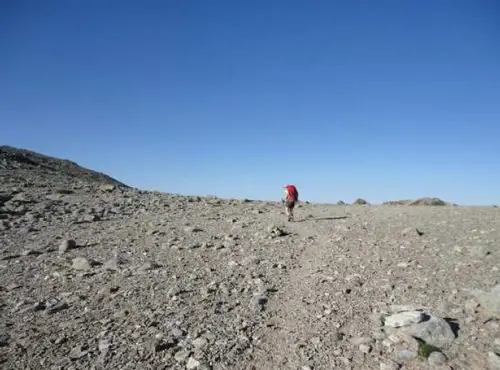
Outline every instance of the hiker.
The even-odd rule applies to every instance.
[[[285,205],[286,211],[288,217],[288,221],[293,221],[294,217],[293,214],[293,210],[295,206],[296,202],[298,202],[298,192],[295,186],[293,185],[286,185],[285,187],[284,185],[285,197],[284,201]]]

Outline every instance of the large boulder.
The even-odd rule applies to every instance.
[[[369,203],[365,200],[361,198],[356,199],[353,203],[353,204],[358,205],[368,205]]]
[[[444,206],[448,204],[442,200],[438,198],[432,198],[426,197],[424,198],[420,198],[413,201],[408,204],[413,205],[433,206]]]

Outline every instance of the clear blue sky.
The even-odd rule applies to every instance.
[[[137,187],[179,193],[261,199],[280,199],[284,183],[296,183],[304,200],[336,202],[339,198],[351,202],[358,196],[374,202],[392,199],[435,196],[462,204],[500,204],[500,3],[496,0],[441,0],[207,1],[183,0],[143,1],[94,0],[76,1],[4,0],[0,4],[0,143],[21,147],[73,160]]]

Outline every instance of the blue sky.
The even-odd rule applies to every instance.
[[[333,202],[361,197],[373,202],[433,195],[462,204],[500,204],[500,4],[495,0],[466,0],[224,1],[169,0],[165,1],[1,1],[0,10],[0,143],[21,147],[72,160],[137,187],[177,193],[260,199],[281,199],[283,184],[296,183],[304,200]]]

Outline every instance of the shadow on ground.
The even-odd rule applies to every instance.
[[[321,221],[336,220],[340,220],[349,218],[349,216],[340,216],[336,217],[313,217],[305,219],[295,221],[295,222],[299,222],[316,221]]]

